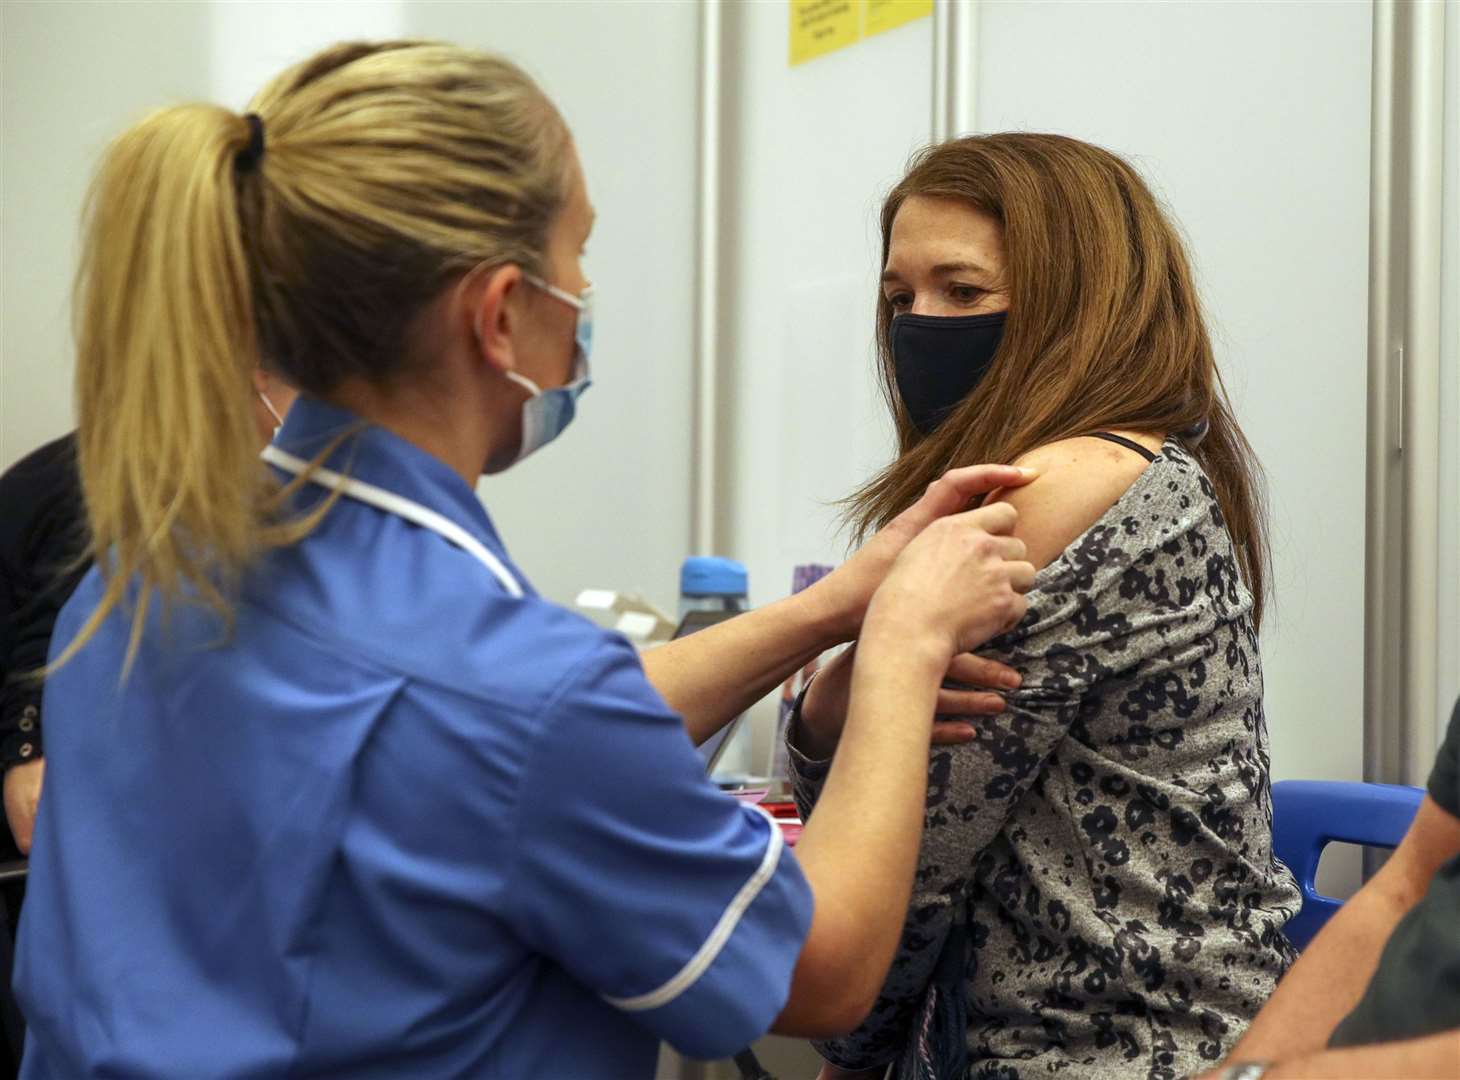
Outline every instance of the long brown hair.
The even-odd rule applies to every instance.
[[[276,77],[250,105],[262,122],[262,157],[240,169],[240,156],[258,136],[248,117],[205,103],[158,110],[121,135],[108,150],[92,188],[76,301],[79,463],[95,559],[107,579],[103,599],[58,663],[72,655],[125,598],[132,618],[129,664],[154,597],[166,607],[184,595],[230,621],[232,593],[247,565],[264,549],[301,538],[319,517],[283,522],[275,511],[281,493],[258,458],[250,373],[263,362],[298,388],[322,397],[351,376],[385,386],[407,373],[410,328],[425,302],[480,264],[514,263],[539,272],[549,230],[566,196],[571,136],[555,108],[526,74],[500,57],[446,45],[406,41],[334,46]]]
[[[882,390],[895,416],[899,457],[846,501],[848,519],[859,537],[882,526],[911,504],[945,469],[980,462],[1008,463],[1047,443],[1109,429],[1176,433],[1205,428],[1205,437],[1188,439],[1188,448],[1210,478],[1254,603],[1254,622],[1260,624],[1269,562],[1262,469],[1236,422],[1213,353],[1182,239],[1136,171],[1116,154],[1076,139],[1050,134],[1006,133],[957,139],[922,150],[881,207],[882,255],[886,263],[894,219],[906,198],[917,195],[958,199],[998,220],[1003,232],[1009,305],[1005,332],[987,375],[929,437],[914,428],[897,392],[891,344],[892,307],[879,290],[877,304],[877,339]]]

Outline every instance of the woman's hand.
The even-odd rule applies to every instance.
[[[849,641],[856,637],[872,598],[906,547],[932,523],[965,510],[972,499],[998,489],[1022,486],[1038,476],[1037,470],[997,465],[980,465],[951,470],[929,487],[920,500],[883,528],[843,564],[804,594],[822,604],[836,641]]]
[[[988,688],[1014,689],[1020,685],[1020,676],[1015,670],[1003,664],[968,653],[953,656],[938,696],[932,742],[936,745],[954,745],[969,742],[976,736],[975,727],[967,718],[983,715],[997,715],[1006,705],[1002,697]],[[798,725],[792,736],[797,749],[814,760],[826,760],[832,756],[844,725],[850,698],[851,676],[855,653],[855,644],[817,672],[803,700]]]

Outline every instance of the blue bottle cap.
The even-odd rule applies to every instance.
[[[746,596],[748,592],[748,574],[743,563],[729,558],[706,556],[695,556],[685,558],[681,570],[680,591],[682,595],[695,596]]]

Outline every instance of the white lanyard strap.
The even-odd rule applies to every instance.
[[[418,503],[385,489],[322,467],[311,469],[308,462],[271,444],[264,449],[261,456],[264,460],[296,476],[307,474],[308,480],[385,511],[434,532],[471,555],[484,565],[513,598],[522,598],[524,594],[520,585],[499,559],[478,540],[445,516]]]

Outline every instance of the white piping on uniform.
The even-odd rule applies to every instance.
[[[604,995],[604,1000],[623,1011],[643,1011],[658,1008],[669,1003],[686,991],[714,962],[733,933],[745,912],[772,877],[784,845],[784,840],[775,819],[760,806],[751,806],[764,817],[769,826],[769,839],[761,864],[732,900],[709,935],[698,950],[677,974],[657,989],[634,997],[620,998]]]
[[[498,558],[479,541],[454,522],[437,512],[385,489],[322,467],[311,470],[308,462],[271,444],[264,449],[261,456],[266,461],[296,476],[308,474],[307,479],[395,515],[438,534],[475,558],[487,568],[513,598],[522,598],[524,594],[520,585]]]

